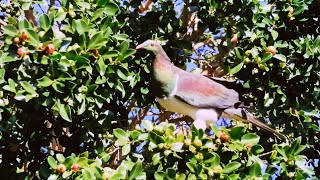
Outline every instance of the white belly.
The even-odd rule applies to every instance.
[[[178,113],[189,116],[196,121],[201,121],[205,122],[206,125],[209,126],[215,123],[218,119],[218,114],[215,109],[200,109],[185,103],[174,97],[169,97],[165,98],[158,98],[158,102],[159,102],[161,106],[169,111]]]

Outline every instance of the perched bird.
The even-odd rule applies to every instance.
[[[158,101],[161,106],[169,111],[179,113],[191,117],[194,121],[193,123],[196,128],[200,129],[205,129],[213,124],[221,117],[222,117],[249,122],[257,126],[266,131],[275,135],[281,139],[286,139],[286,137],[257,119],[244,108],[242,103],[239,100],[239,94],[234,89],[230,89],[221,84],[218,80],[197,74],[187,72],[175,66],[167,55],[158,41],[152,40],[148,40],[137,46],[135,50],[144,49],[153,52],[155,55],[155,59],[153,62],[153,77],[157,86],[162,92],[162,94],[157,96]]]

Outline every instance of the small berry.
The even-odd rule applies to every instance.
[[[63,164],[59,164],[58,166],[57,164],[56,171],[57,173],[62,174],[66,171],[66,166]]]
[[[268,47],[267,47],[266,51],[273,54],[273,55],[277,53],[277,51],[275,47],[274,46],[270,46]]]
[[[72,171],[76,172],[80,170],[80,168],[79,164],[75,163],[76,164],[73,164],[71,168],[72,170]]]
[[[20,39],[17,37],[15,37],[12,42],[16,45],[18,45],[20,43]]]
[[[220,134],[220,139],[222,143],[227,142],[229,141],[229,137],[226,133],[222,132]]]
[[[55,49],[53,44],[48,44],[45,49],[48,54],[54,54],[52,53],[56,50]]]
[[[24,41],[28,41],[29,39],[28,34],[27,33],[23,31],[21,35],[21,39]]]
[[[20,58],[21,57],[28,54],[29,53],[26,49],[25,47],[20,47],[19,49],[18,47],[17,54]]]

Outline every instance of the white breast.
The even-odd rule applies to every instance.
[[[204,121],[207,126],[209,126],[215,123],[218,119],[218,114],[215,109],[203,109],[195,107],[185,103],[174,97],[169,97],[171,96],[164,98],[158,98],[158,102],[159,102],[161,106],[169,111],[178,113],[189,116],[190,117],[196,121]]]

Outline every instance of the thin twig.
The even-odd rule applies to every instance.
[[[260,157],[266,156],[273,153],[273,151],[269,151],[271,152],[267,152],[259,155],[257,156]]]

